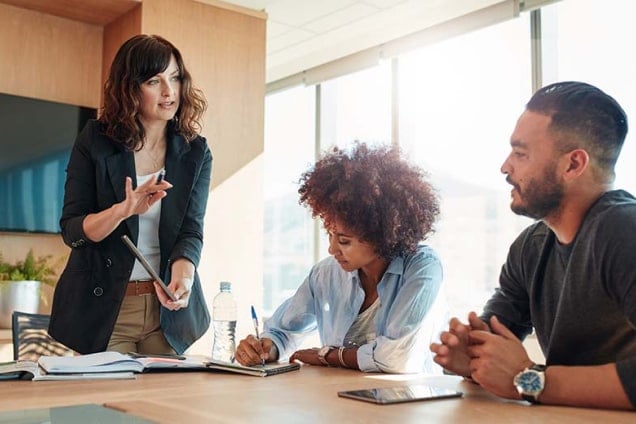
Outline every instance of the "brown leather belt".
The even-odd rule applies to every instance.
[[[140,296],[150,294],[155,294],[154,284],[153,286],[154,280],[133,280],[128,283],[125,295],[128,296]]]

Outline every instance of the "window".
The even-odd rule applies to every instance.
[[[331,80],[321,84],[321,96],[320,151],[323,152],[334,146],[344,148],[351,145],[355,141],[363,141],[369,144],[391,144],[391,68],[390,63],[386,62],[372,68]],[[317,232],[319,239],[317,260],[327,256],[328,242],[326,233],[322,228]]]
[[[598,87],[613,97],[622,105],[628,116],[628,123],[633,124],[636,120],[636,81],[636,57],[632,53],[632,41],[636,36],[636,28],[633,24],[633,17],[636,12],[636,3],[629,0],[580,0],[576,1],[563,1],[542,9],[542,15],[544,22],[544,43],[549,43],[551,53],[544,56],[544,74],[551,77],[544,80],[545,85],[555,81],[573,80],[588,82]],[[628,189],[632,194],[636,193],[636,168],[633,160],[636,156],[636,142],[632,133],[628,135],[616,168],[617,177],[614,187]]]
[[[298,180],[302,172],[309,166],[314,163],[315,87],[298,87],[267,96],[265,108],[266,112],[264,165],[264,196],[265,200],[264,215],[264,294],[263,311],[268,316],[284,300],[292,295],[303,280],[314,261],[313,244],[313,221],[309,213],[298,204]]]
[[[531,93],[531,82],[529,18],[527,14],[519,18],[427,47],[399,58],[400,143],[414,161],[430,174],[432,183],[439,191],[441,199],[441,217],[434,234],[429,241],[441,257],[444,269],[444,282],[452,313],[463,318],[470,309],[479,312],[498,284],[499,271],[506,258],[509,245],[530,220],[515,216],[510,209],[510,189],[499,169],[510,150],[509,138],[516,121]]]
[[[384,62],[372,68],[325,82],[321,86],[321,151],[333,145],[344,147],[356,140],[379,143],[391,143],[391,67],[390,62]]]

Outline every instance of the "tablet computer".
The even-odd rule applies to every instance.
[[[128,247],[151,277],[154,280],[158,283],[166,294],[173,302],[178,300],[173,293],[169,290],[167,286],[148,262],[143,255],[134,244],[128,237],[126,234],[121,237],[122,240]]]
[[[339,391],[337,396],[348,398],[379,404],[389,404],[416,401],[431,400],[461,397],[464,393],[453,390],[421,384],[415,385],[354,390],[344,391]]]

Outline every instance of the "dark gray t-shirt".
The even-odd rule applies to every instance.
[[[636,407],[636,199],[624,190],[606,192],[589,210],[574,241],[568,245],[561,245],[551,230],[543,222],[537,222],[522,232],[512,245],[500,276],[500,286],[484,308],[483,319],[495,315],[522,340],[534,329],[548,365],[596,365],[616,362],[620,379],[632,403]]]

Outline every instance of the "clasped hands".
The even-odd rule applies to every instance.
[[[464,324],[456,318],[450,319],[449,330],[442,333],[440,337],[441,343],[434,343],[429,347],[435,355],[433,360],[447,370],[464,377],[470,377],[488,391],[498,396],[511,399],[521,399],[513,383],[515,375],[532,364],[520,340],[504,325],[494,315],[490,320],[490,327],[478,317],[474,311],[468,315],[468,324]]]

